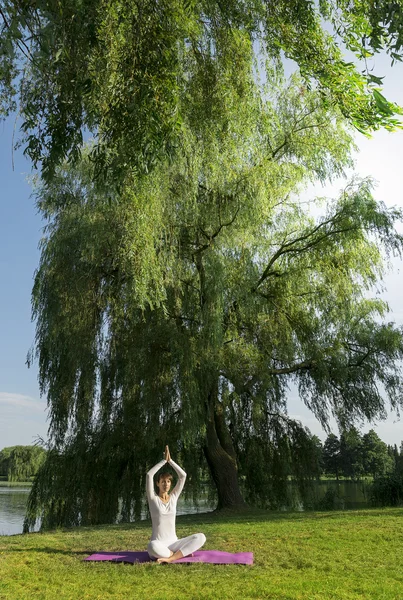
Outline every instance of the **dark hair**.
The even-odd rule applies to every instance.
[[[166,471],[164,471],[159,474],[156,480],[158,483],[162,477],[165,477],[170,479],[171,483],[173,482],[173,478],[172,474]]]

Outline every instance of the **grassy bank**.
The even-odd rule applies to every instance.
[[[22,536],[0,537],[0,596],[1,600],[124,599],[149,599],[170,600],[209,599],[213,600],[242,599],[305,600],[342,599],[401,600],[403,596],[403,509],[340,512],[267,514],[252,512],[236,516],[207,514],[178,517],[177,532],[180,537],[202,530],[207,536],[206,549],[219,549],[229,551],[254,551],[256,564],[252,567],[233,565],[161,565],[153,564],[133,565],[83,562],[83,558],[96,551],[145,549],[150,532],[150,522],[142,522],[137,525],[107,526]]]
[[[32,481],[24,482],[10,482],[6,480],[0,480],[0,487],[31,487],[32,485]]]

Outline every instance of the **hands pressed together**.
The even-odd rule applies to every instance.
[[[166,445],[164,453],[164,459],[169,463],[171,459],[171,457],[168,445]]]

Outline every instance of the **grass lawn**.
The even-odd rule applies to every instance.
[[[299,600],[328,599],[403,600],[403,508],[338,512],[298,513],[277,513],[249,512],[239,515],[210,513],[177,517],[177,534],[182,537],[201,530],[207,537],[206,549],[218,549],[232,552],[254,551],[255,566],[197,564],[159,565],[154,563],[133,565],[106,563],[85,563],[82,559],[95,551],[145,550],[150,532],[150,522],[141,522],[135,525],[107,526],[13,536],[0,536],[0,600],[129,599],[187,600],[194,599],[252,599]]]

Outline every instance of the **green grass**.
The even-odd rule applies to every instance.
[[[254,551],[255,566],[191,564],[166,565],[148,564],[133,565],[106,563],[85,563],[82,559],[96,551],[138,550],[145,549],[150,533],[150,522],[142,522],[135,525],[107,526],[60,531],[50,533],[0,537],[0,598],[4,600],[125,599],[185,600],[196,599],[226,600],[230,599],[321,600],[328,599],[403,600],[403,509],[308,513],[275,513],[249,512],[241,514],[203,514],[178,517],[177,532],[180,537],[202,530],[207,536],[206,549],[219,549],[227,551]]]

